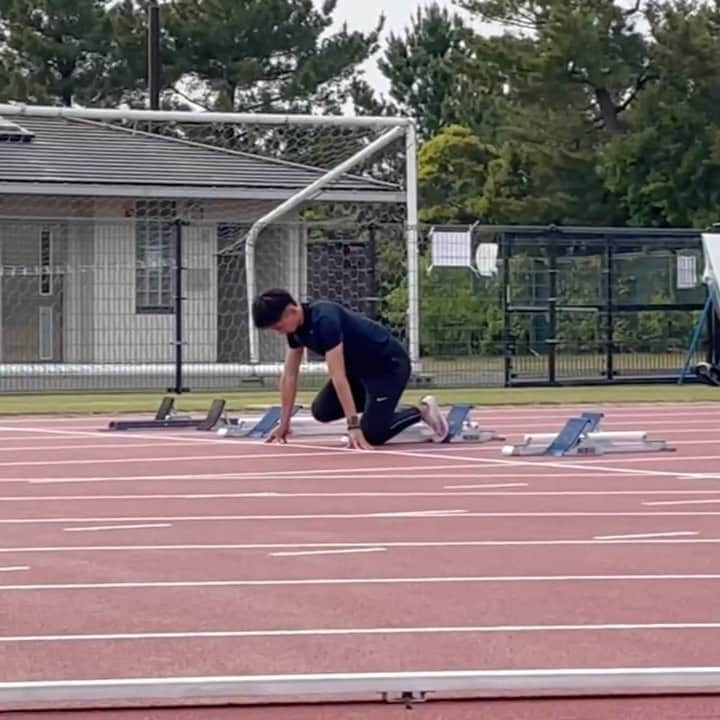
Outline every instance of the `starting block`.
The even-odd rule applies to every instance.
[[[266,411],[265,414],[257,418],[240,418],[231,424],[228,424],[218,429],[216,434],[226,437],[234,437],[250,439],[265,439],[269,437],[272,431],[279,422],[281,414],[281,407],[277,406],[273,406]],[[299,406],[293,406],[291,417],[296,415],[300,408]]]
[[[454,442],[479,443],[495,440],[505,440],[493,431],[481,429],[478,424],[468,420],[473,405],[459,404],[452,406],[447,416],[450,432],[444,443]],[[253,439],[263,439],[268,437],[280,419],[281,407],[273,406],[260,418],[239,419],[233,425],[219,428],[217,432],[220,436]],[[320,423],[310,417],[302,417],[293,419],[290,435],[294,438],[335,436],[341,438],[343,442],[347,441],[347,427],[344,419],[328,423]],[[387,444],[426,442],[433,442],[434,438],[430,429],[421,422],[408,428],[391,439]],[[300,408],[296,407],[292,409],[294,417]]]
[[[598,430],[603,413],[584,413],[580,416],[569,419],[559,433],[542,433],[525,435],[522,442],[517,445],[507,445],[502,448],[502,454],[514,456],[567,456],[600,455],[612,453],[625,453],[673,451],[664,440],[648,440],[646,431],[628,431],[602,432]]]
[[[217,399],[213,401],[205,418],[194,418],[189,415],[178,413],[175,408],[173,396],[166,396],[162,401],[153,419],[143,420],[114,420],[109,423],[108,429],[117,431],[180,428],[195,428],[201,431],[211,431],[219,425],[229,426],[237,422],[227,418],[225,412],[226,401],[222,399]]]

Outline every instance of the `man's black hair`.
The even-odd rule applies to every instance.
[[[279,321],[285,309],[290,305],[296,305],[297,303],[290,293],[283,289],[268,289],[263,292],[254,299],[252,309],[253,319],[255,326],[259,329],[270,327]]]

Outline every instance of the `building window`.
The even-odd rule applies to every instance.
[[[174,221],[176,210],[175,201],[138,200],[136,204],[135,223],[136,259],[136,313],[172,313],[174,309],[174,276],[175,228]]]
[[[51,295],[53,291],[52,272],[52,235],[50,230],[42,230],[40,235],[39,252],[39,295],[44,296]]]

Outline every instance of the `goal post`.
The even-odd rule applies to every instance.
[[[247,300],[249,311],[258,290],[255,269],[255,246],[260,232],[272,222],[281,218],[307,201],[312,199],[325,187],[364,160],[371,157],[381,149],[405,133],[405,128],[401,126],[389,130],[364,148],[267,213],[253,224],[245,238],[236,242],[223,252],[228,253],[235,251],[244,243],[246,268]],[[252,323],[252,318],[248,317],[249,335],[250,362],[254,364],[260,362],[258,332]]]
[[[110,279],[119,286],[103,292],[117,297],[116,308],[138,293],[138,283],[146,283],[148,293],[163,294],[174,256],[165,257],[162,238],[144,253],[127,250],[127,234],[137,237],[138,208],[142,203],[145,226],[140,234],[146,240],[166,217],[152,215],[154,206],[167,205],[184,224],[184,310],[186,361],[197,373],[213,374],[213,364],[229,378],[278,375],[282,365],[281,343],[257,334],[250,315],[253,296],[270,284],[287,286],[302,298],[321,297],[343,301],[389,325],[407,347],[415,370],[420,371],[417,173],[417,135],[412,119],[404,117],[247,113],[36,106],[14,103],[0,105],[0,117],[26,128],[44,143],[42,121],[67,122],[72,126],[66,153],[83,152],[75,159],[75,177],[39,182],[0,182],[0,219],[9,212],[14,219],[48,217],[61,220],[68,256],[84,266],[84,285],[101,293],[99,264],[108,263],[113,238],[124,238],[124,253],[111,256],[123,272]],[[116,358],[127,363],[172,362],[172,354],[150,349],[152,327],[173,327],[160,318],[154,323],[134,310],[116,311],[123,316],[114,329],[126,344],[137,344],[133,351],[99,351],[99,342],[111,342],[93,317],[74,323],[83,330],[72,335],[88,345],[65,356],[88,365]],[[94,256],[80,254],[81,237],[86,241],[94,233]],[[131,138],[152,148],[145,158],[128,144]],[[115,140],[98,134],[110,130],[120,139],[117,150],[109,149]],[[67,262],[63,270],[68,284],[75,266]],[[54,143],[66,130],[59,126],[52,131]],[[212,267],[205,255],[212,244]],[[86,145],[76,139],[87,133]]]

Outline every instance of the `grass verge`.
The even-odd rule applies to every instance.
[[[649,385],[645,386],[622,386],[554,388],[501,388],[435,389],[431,390],[440,403],[468,402],[478,405],[545,405],[619,403],[683,402],[720,400],[720,388],[696,385]],[[125,393],[83,394],[68,394],[26,395],[6,395],[0,398],[0,415],[63,414],[109,414],[134,412],[153,412],[159,403],[163,393]],[[279,393],[266,391],[218,392],[212,393],[201,392],[184,394],[176,399],[176,407],[181,411],[204,412],[215,397],[227,399],[229,412],[260,408],[279,403]],[[414,389],[405,393],[404,402],[417,402],[426,391]],[[303,391],[298,394],[298,403],[308,406],[315,392]]]

